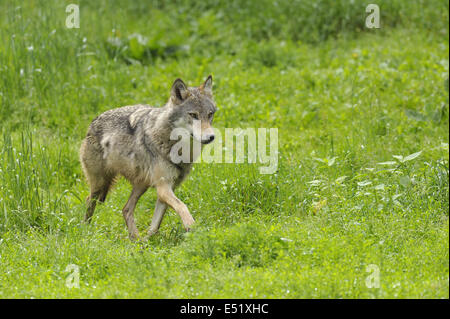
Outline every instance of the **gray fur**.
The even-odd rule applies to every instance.
[[[200,119],[202,132],[201,139],[202,145],[210,142],[215,138],[211,125],[216,108],[212,93],[212,79],[210,75],[201,86],[188,88],[181,79],[177,79],[172,86],[170,99],[164,107],[156,108],[145,105],[127,106],[107,111],[93,120],[89,127],[86,138],[83,140],[80,151],[80,159],[84,173],[90,185],[90,195],[87,200],[87,212],[84,220],[89,222],[94,212],[97,201],[104,202],[109,191],[117,176],[124,176],[131,184],[133,188],[130,197],[123,210],[123,215],[127,225],[130,238],[135,239],[139,236],[134,220],[133,213],[138,200],[150,186],[156,188],[158,197],[152,224],[149,231],[149,236],[157,232],[167,207],[172,207],[181,217],[184,226],[188,231],[194,222],[186,206],[174,195],[173,191],[184,180],[191,170],[192,163],[185,163],[175,164],[170,159],[170,149],[177,141],[170,140],[170,132],[177,127],[191,128],[194,118]]]

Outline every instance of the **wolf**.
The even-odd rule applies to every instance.
[[[187,207],[173,192],[180,185],[190,172],[194,160],[175,164],[170,155],[171,149],[177,141],[171,139],[171,131],[179,127],[190,131],[191,138],[204,145],[212,142],[215,138],[212,122],[217,109],[212,93],[212,76],[210,75],[199,87],[189,87],[179,78],[173,82],[168,102],[161,108],[141,104],[121,107],[104,112],[92,121],[80,149],[80,160],[84,174],[90,186],[90,194],[86,200],[87,209],[84,221],[89,223],[93,215],[97,202],[104,202],[108,193],[117,177],[123,176],[131,183],[132,189],[130,196],[122,211],[130,239],[135,241],[139,236],[133,214],[139,198],[151,187],[156,189],[157,199],[151,224],[146,239],[157,232],[167,208],[171,206],[181,218],[184,227],[188,232],[194,224],[194,220]],[[193,134],[193,121],[200,121],[200,134]]]

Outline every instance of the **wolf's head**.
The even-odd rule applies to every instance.
[[[214,114],[217,109],[213,99],[212,86],[212,77],[210,74],[203,84],[197,87],[189,87],[180,79],[176,79],[173,84],[171,90],[171,96],[169,102],[172,112],[170,117],[170,121],[173,127],[183,128],[189,131],[194,138],[198,139],[201,143],[206,144],[211,143],[215,137],[212,125]],[[196,125],[200,126],[199,134],[194,134]]]

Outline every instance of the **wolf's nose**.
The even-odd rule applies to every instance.
[[[214,134],[210,134],[212,135],[208,135],[204,138],[206,139],[201,142],[204,144],[208,144],[212,142],[215,138]]]

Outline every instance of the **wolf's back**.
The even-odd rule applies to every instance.
[[[128,134],[132,135],[134,130],[131,119],[133,119],[132,115],[137,112],[140,113],[150,112],[151,108],[147,105],[135,105],[131,106],[126,106],[106,111],[94,119],[91,123],[88,130],[87,136],[91,136],[96,138],[100,142],[105,134]]]

